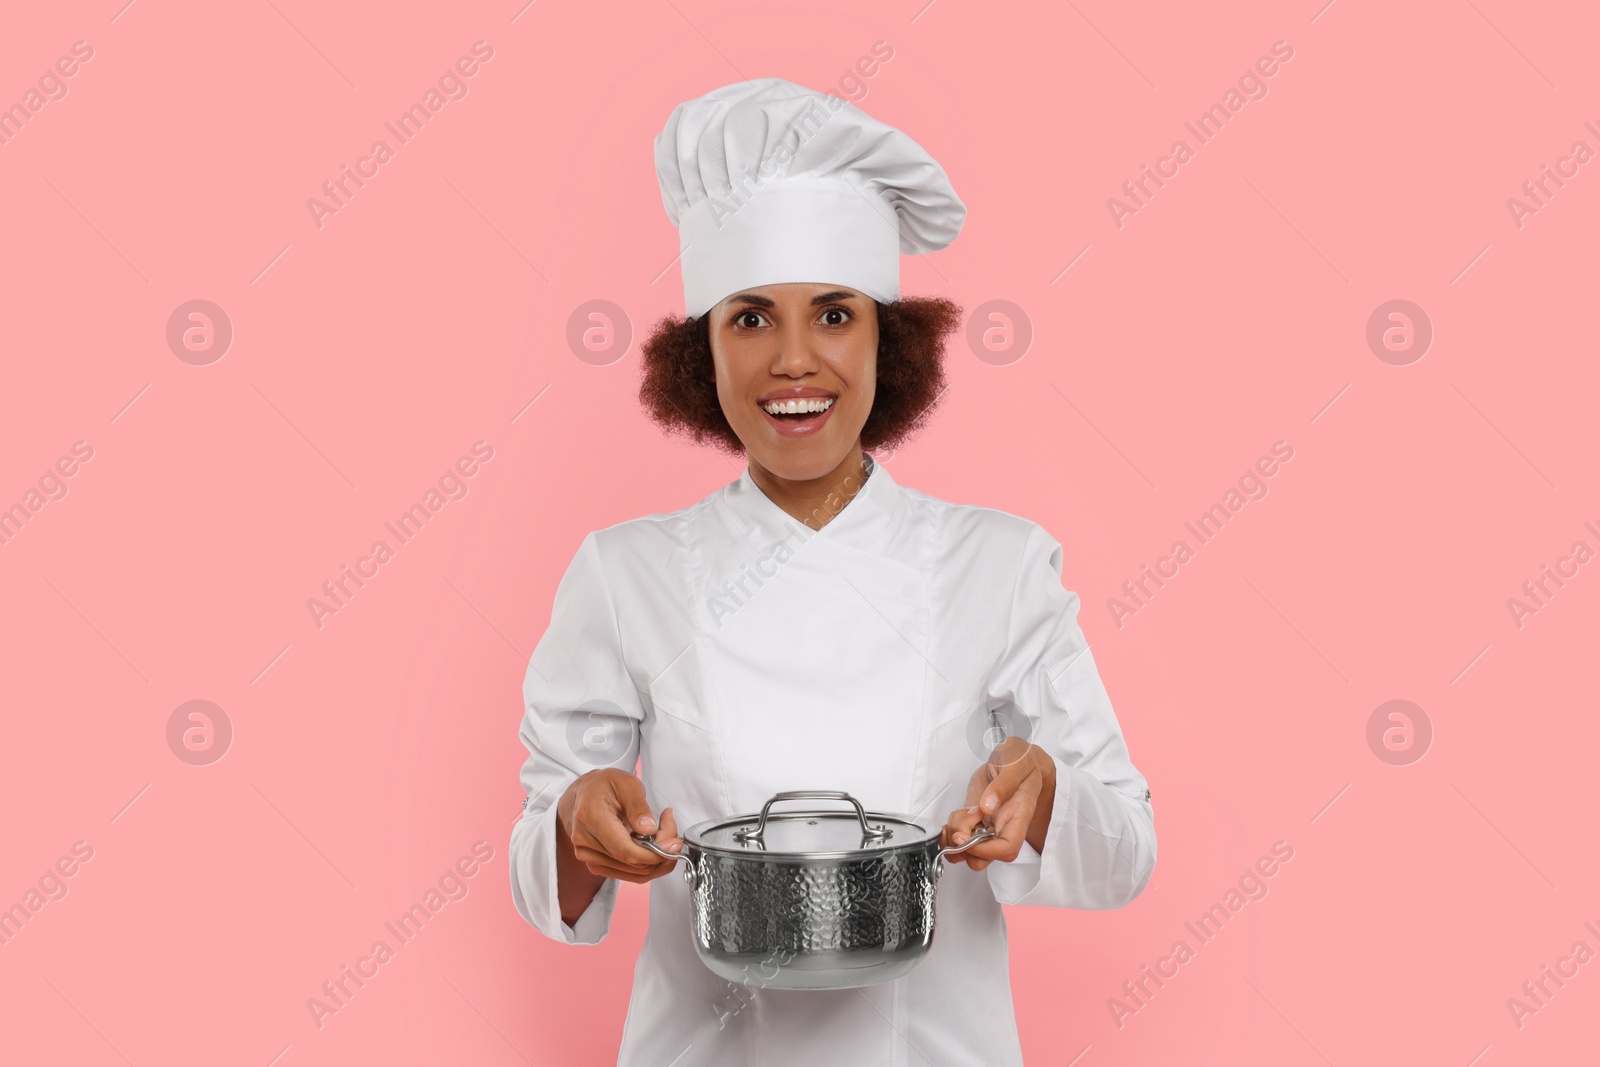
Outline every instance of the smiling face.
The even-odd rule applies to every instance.
[[[871,410],[875,394],[878,335],[877,305],[872,298],[848,287],[811,283],[784,283],[751,288],[726,297],[707,313],[719,403],[751,462],[783,480],[806,481],[822,478],[837,470],[859,446],[861,432]]]

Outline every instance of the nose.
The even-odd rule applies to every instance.
[[[773,376],[800,378],[819,369],[820,361],[812,343],[812,337],[803,316],[785,316],[785,320],[775,332],[776,346],[768,369]]]

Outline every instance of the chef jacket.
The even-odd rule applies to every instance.
[[[1020,734],[1049,754],[1056,769],[1054,804],[1042,853],[1025,842],[1017,859],[977,870],[942,860],[933,943],[922,961],[901,979],[842,990],[784,990],[728,982],[703,966],[692,940],[690,890],[680,873],[649,881],[649,929],[636,965],[618,1067],[722,1065],[1021,1067],[1022,1059],[1010,988],[1004,904],[1099,909],[1122,907],[1143,891],[1155,864],[1156,844],[1147,782],[1134,765],[1077,619],[1079,597],[1061,586],[1062,547],[1038,524],[995,509],[949,503],[897,483],[867,454],[865,482],[835,517],[815,531],[768,499],[748,473],[689,507],[620,523],[586,535],[557,588],[550,625],[529,661],[520,738],[530,752],[520,774],[527,800],[508,847],[514,905],[533,927],[559,943],[592,946],[608,934],[620,882],[609,878],[573,926],[562,921],[557,894],[557,801],[579,774],[606,765],[640,773],[653,814],[672,806],[680,834],[700,821],[756,812],[779,790],[844,790],[872,811],[907,814],[929,826],[942,826],[1001,734]]]

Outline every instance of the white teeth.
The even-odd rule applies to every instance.
[[[833,404],[833,398],[822,397],[773,401],[763,405],[765,411],[771,414],[819,413],[827,410]]]

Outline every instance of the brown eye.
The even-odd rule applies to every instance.
[[[736,324],[748,328],[759,328],[763,317],[757,312],[748,310],[739,314],[736,318]]]
[[[824,324],[832,326],[843,325],[849,318],[849,312],[842,308],[833,307],[826,310],[823,316]]]

